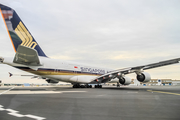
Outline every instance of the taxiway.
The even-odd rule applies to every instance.
[[[168,120],[180,120],[180,113],[179,115],[180,108],[180,86],[140,86],[124,86],[119,88],[113,87],[106,87],[100,88],[82,88],[60,87],[0,87],[0,120],[45,120],[43,119],[52,120],[60,120],[58,119],[67,120],[130,120]]]

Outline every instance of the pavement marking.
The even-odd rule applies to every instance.
[[[101,97],[102,96],[106,96],[106,94],[102,95],[104,94],[100,95],[95,95]]]
[[[10,109],[7,109],[5,110],[12,113],[19,112],[11,109]]]
[[[146,91],[153,92],[162,93],[166,94],[179,95],[180,95],[180,94],[176,93],[167,92],[159,91],[148,90]]]
[[[4,111],[5,109],[0,107],[0,111]]]
[[[32,115],[28,114],[30,115],[23,115],[25,116],[33,119],[40,120],[47,119],[45,118],[44,118]]]
[[[46,118],[33,115],[30,114],[24,115],[17,112],[20,112],[12,109],[4,109],[2,105],[0,105],[0,111],[8,111],[9,113],[7,114],[17,117],[26,117],[31,118],[37,120],[41,120],[46,119]]]
[[[137,92],[126,92],[129,93],[139,93]]]
[[[1,95],[15,88],[16,87],[13,87],[9,89],[5,91],[4,91],[1,93],[0,94]]]
[[[65,92],[88,92],[86,91],[61,91],[62,93]]]
[[[11,91],[7,93],[4,94],[50,94],[63,93],[61,92],[47,91],[46,91]]]
[[[86,91],[29,91],[25,90],[27,91],[9,91],[8,93],[6,92],[2,94],[51,94],[64,93],[78,92],[88,92]]]
[[[10,115],[17,117],[24,117],[24,115],[14,112],[12,113],[7,113]]]

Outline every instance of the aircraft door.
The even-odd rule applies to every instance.
[[[55,75],[58,74],[58,69],[54,69],[54,73]]]

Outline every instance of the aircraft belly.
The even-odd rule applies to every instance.
[[[54,79],[60,81],[67,82],[71,82],[70,79],[71,77],[72,79],[73,75],[43,75],[43,77],[51,79]]]
[[[65,82],[76,83],[89,83],[94,79],[98,76],[91,76],[83,75],[79,76],[75,75],[77,76],[71,75],[42,75],[47,78],[54,79]]]
[[[70,81],[78,83],[89,83],[98,76],[90,76],[86,75],[82,75],[80,76],[72,76],[74,77],[70,78]]]

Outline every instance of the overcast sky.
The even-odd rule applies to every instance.
[[[15,10],[47,56],[58,59],[78,62],[96,66],[115,69],[147,64],[180,57],[180,0],[31,0],[27,1],[23,0],[0,0],[0,3],[11,7]],[[152,78],[165,78],[180,79],[180,64],[149,70],[147,72],[151,73]],[[0,18],[0,56],[14,56],[14,51],[1,16]],[[26,74],[26,73],[4,65],[0,65],[0,79],[4,81],[7,80],[26,80],[23,78],[18,77],[8,78],[8,72]],[[134,74],[129,77],[135,78]]]

